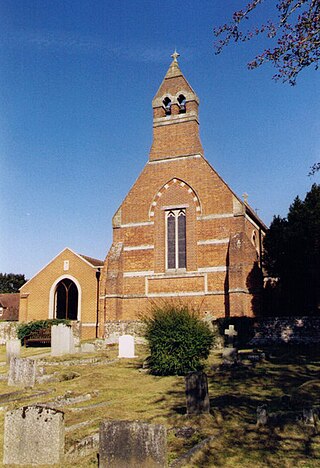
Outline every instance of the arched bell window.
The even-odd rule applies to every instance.
[[[165,97],[163,101],[163,103],[166,115],[171,115],[171,99],[169,97]]]
[[[186,111],[186,99],[184,95],[182,94],[180,94],[178,98],[179,109],[179,113],[185,113]]]
[[[63,278],[57,285],[55,293],[55,318],[64,319],[77,320],[78,310],[78,289],[76,285],[72,280],[68,278]]]

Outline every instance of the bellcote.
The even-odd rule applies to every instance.
[[[182,156],[198,154],[203,154],[203,151],[199,136],[199,127],[198,112],[199,100],[196,94],[182,73],[177,60],[179,54],[175,51],[172,56],[173,60],[152,102],[153,112],[153,142],[150,154],[150,160],[165,159]]]

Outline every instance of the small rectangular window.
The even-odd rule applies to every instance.
[[[174,209],[166,212],[166,247],[167,265],[167,269],[175,269],[186,268],[186,213],[185,209]]]

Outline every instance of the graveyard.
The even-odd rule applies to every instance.
[[[143,344],[135,344],[134,357],[128,357],[115,343],[106,345],[100,341],[96,344],[83,342],[80,353],[56,355],[47,347],[21,347],[20,357],[28,367],[14,372],[11,368],[17,358],[11,357],[10,369],[5,346],[0,346],[0,425],[1,429],[0,458],[3,459],[5,415],[8,433],[12,434],[12,418],[28,418],[28,411],[38,411],[39,415],[32,419],[29,435],[41,430],[43,414],[64,419],[64,447],[47,437],[51,462],[63,451],[63,463],[59,461],[55,466],[76,466],[83,467],[98,466],[99,428],[103,422],[105,432],[101,432],[107,441],[108,430],[114,432],[119,421],[139,421],[146,432],[149,426],[160,433],[156,436],[163,439],[166,430],[167,451],[164,455],[168,466],[193,467],[267,467],[272,466],[297,467],[318,467],[320,456],[319,410],[320,404],[319,355],[306,350],[278,348],[261,353],[244,350],[239,351],[237,358],[221,349],[213,349],[203,369],[207,377],[208,392],[201,403],[199,412],[189,409],[203,397],[191,391],[191,405],[186,398],[186,385],[184,376],[170,376],[162,377],[151,375],[143,365],[149,349]],[[11,457],[23,448],[14,440],[7,440]],[[120,437],[113,450],[125,451],[126,444]],[[56,439],[61,427],[60,423],[51,435]],[[24,450],[35,450],[31,442]]]

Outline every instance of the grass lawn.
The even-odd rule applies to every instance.
[[[208,447],[197,453],[187,466],[192,467],[320,467],[320,436],[312,429],[295,422],[256,428],[256,410],[258,405],[266,403],[270,412],[288,411],[301,408],[309,404],[320,405],[320,357],[289,353],[244,369],[220,371],[217,367],[220,361],[218,351],[211,353],[206,369],[208,375],[211,415],[188,417],[185,411],[185,386],[183,377],[155,377],[139,370],[147,352],[145,347],[139,345],[136,349],[137,359],[124,359],[108,364],[95,364],[64,366],[46,366],[46,373],[59,372],[66,380],[72,372],[78,373],[79,377],[69,380],[36,385],[33,389],[25,390],[7,386],[6,381],[0,381],[0,461],[2,459],[4,411],[29,404],[48,402],[69,392],[69,396],[91,394],[92,399],[64,407],[66,428],[82,423],[86,424],[66,432],[66,451],[76,441],[98,431],[100,421],[104,419],[115,419],[140,420],[167,425],[169,462],[182,455],[200,441],[210,436],[215,436]],[[107,350],[94,354],[104,360],[117,358],[117,347],[110,346]],[[97,466],[96,456],[92,455],[77,461],[76,466],[81,467]],[[176,436],[177,429],[190,425],[195,430],[190,439]],[[23,350],[23,356],[42,354],[46,348],[29,348]],[[5,361],[5,347],[0,347],[0,363]],[[8,372],[8,366],[0,366],[0,374]],[[291,395],[290,407],[284,395]],[[81,358],[94,356],[81,354]],[[43,391],[48,393],[33,396]],[[75,466],[74,462],[64,467]],[[48,362],[54,360],[48,356]]]

